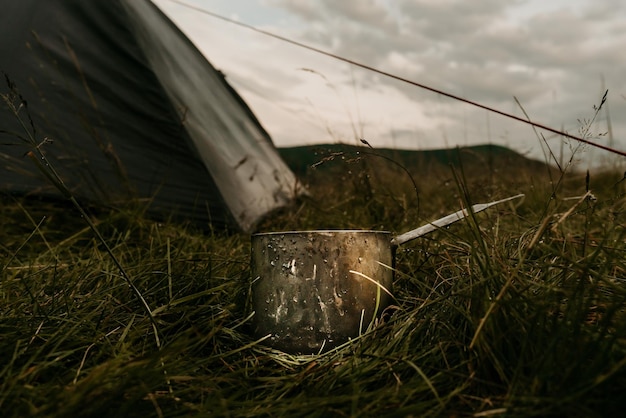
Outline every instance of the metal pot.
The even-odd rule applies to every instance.
[[[397,246],[464,218],[468,214],[468,210],[461,210],[438,220],[396,237],[386,231],[340,230],[293,231],[253,234],[251,256],[252,302],[254,311],[253,326],[255,336],[261,338],[269,336],[266,343],[285,352],[300,353],[317,353],[337,346],[363,333],[391,302],[392,296],[394,253]],[[524,196],[517,196],[471,207],[473,212],[478,212],[496,204]]]

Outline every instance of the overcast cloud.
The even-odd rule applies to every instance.
[[[626,2],[619,0],[394,0],[337,1],[333,0],[186,0],[188,3],[341,56],[522,117],[514,96],[533,120],[578,135],[583,121],[592,117],[602,95],[602,77],[609,92],[608,103],[612,126],[613,146],[626,151],[626,40]],[[356,143],[355,137],[364,136],[373,146],[424,149],[491,143],[507,146],[535,158],[543,158],[540,142],[529,126],[332,59],[216,19],[167,0],[153,0],[183,29],[215,66],[221,69],[255,112],[278,146],[336,142]],[[609,145],[608,126],[605,112],[600,113],[590,132],[599,142]],[[596,161],[607,153],[587,148],[580,156]],[[544,133],[556,153],[560,139]]]

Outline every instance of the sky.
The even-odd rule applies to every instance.
[[[183,31],[243,97],[279,147],[329,143],[357,144],[364,137],[374,148],[433,149],[486,144],[503,145],[531,158],[544,160],[550,152],[567,161],[574,151],[574,161],[602,165],[612,154],[547,132],[496,114],[296,46],[216,18],[195,9],[199,8],[428,86],[524,118],[622,150],[626,150],[626,2],[619,0],[216,0],[153,0]],[[595,111],[606,89],[608,98],[599,113]],[[196,8],[180,5],[181,1]]]

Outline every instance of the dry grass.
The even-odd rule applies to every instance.
[[[383,159],[362,157],[353,161],[337,160],[304,176],[313,195],[259,226],[265,230],[324,228],[388,229],[399,233],[467,204],[524,192],[528,197],[520,204],[510,203],[413,243],[399,251],[394,292],[399,305],[388,321],[344,348],[319,356],[295,356],[273,350],[251,339],[249,331],[249,236],[209,234],[182,225],[157,223],[143,217],[141,208],[99,212],[90,217],[151,309],[161,337],[161,347],[156,346],[151,321],[109,255],[77,213],[57,203],[5,198],[2,203],[0,302],[0,406],[7,416],[321,416],[611,416],[625,406],[620,394],[626,387],[626,337],[624,271],[624,185],[619,174],[591,174],[589,183],[594,198],[566,199],[586,195],[585,175],[569,174],[555,191],[547,173],[506,165],[495,176],[467,157],[461,165],[431,167],[427,177],[418,165],[408,167],[415,177],[420,197],[418,207],[412,183],[397,167]]]
[[[249,235],[198,231],[189,226],[148,220],[140,203],[114,211],[94,208],[88,211],[72,197],[46,162],[36,137],[29,136],[35,163],[68,198],[68,204],[3,196],[0,217],[0,408],[6,416],[225,416],[232,417],[451,416],[592,417],[617,416],[626,406],[622,394],[626,387],[625,193],[622,173],[561,173],[523,160],[472,151],[445,163],[435,159],[403,160],[404,169],[393,163],[399,155],[376,156],[376,149],[352,149],[315,156],[314,169],[304,169],[302,176],[312,194],[258,226],[263,230],[347,228],[404,231],[470,204],[525,193],[524,202],[511,202],[407,245],[399,251],[393,291],[397,304],[379,325],[342,347],[321,355],[299,356],[277,351],[250,337]],[[10,94],[2,97],[20,121],[24,110],[19,97]],[[22,120],[26,137],[32,132]]]

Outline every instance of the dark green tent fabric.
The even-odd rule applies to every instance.
[[[78,198],[108,205],[132,198],[144,199],[152,212],[168,215],[173,212],[179,217],[215,227],[235,226],[248,232],[266,214],[289,203],[296,193],[296,178],[279,156],[268,135],[251,111],[223,77],[171,21],[150,0],[0,0],[0,67],[27,102],[27,108],[20,111],[20,116],[32,118],[37,140],[53,139],[42,148],[68,186]],[[24,154],[28,148],[15,134],[24,135],[17,119],[2,101],[0,108],[0,188],[3,192],[44,195],[57,193]],[[10,87],[2,85],[0,92],[7,95]]]

